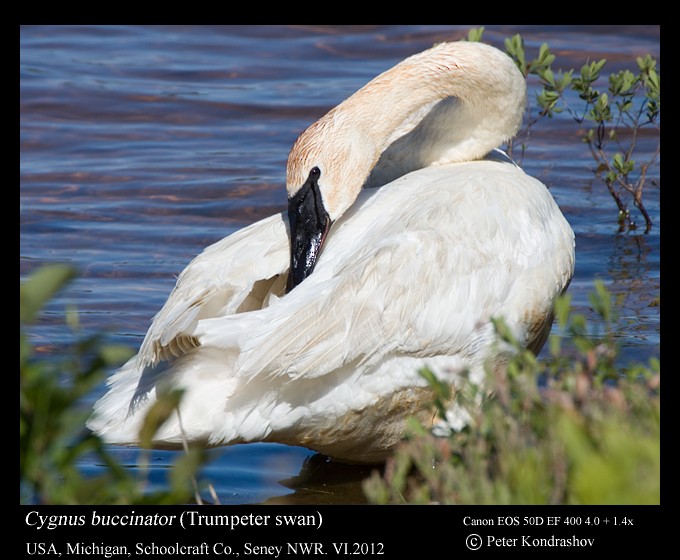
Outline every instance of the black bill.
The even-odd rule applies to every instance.
[[[318,182],[321,173],[318,167],[314,167],[303,186],[293,197],[288,199],[288,216],[290,228],[291,244],[291,258],[286,290],[287,294],[313,272],[315,266],[331,223],[330,218],[323,204]]]

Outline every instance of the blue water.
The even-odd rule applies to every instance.
[[[20,31],[20,279],[44,263],[63,262],[77,266],[81,276],[49,304],[41,321],[30,330],[31,341],[44,357],[58,359],[75,337],[63,321],[65,308],[77,308],[82,335],[106,330],[109,341],[137,347],[184,266],[206,245],[287,206],[284,185],[286,159],[292,142],[303,129],[374,76],[405,57],[441,41],[465,37],[470,26],[26,26]],[[650,233],[619,231],[615,205],[603,184],[592,175],[593,161],[571,116],[565,113],[534,126],[521,165],[548,186],[577,234],[577,267],[570,291],[576,311],[592,316],[588,299],[595,279],[602,279],[613,294],[618,317],[615,324],[624,360],[644,362],[660,352],[660,163],[650,167],[644,201],[655,225]],[[213,485],[221,503],[251,503],[276,500],[324,502],[359,502],[358,481],[364,471],[331,467],[307,450],[267,444],[213,450],[204,475]],[[579,68],[589,60],[608,59],[605,71],[636,70],[635,58],[648,53],[660,60],[658,26],[487,26],[483,40],[502,48],[504,38],[520,32],[532,57],[543,42],[549,43],[561,68]],[[161,486],[173,453],[153,453],[152,479]],[[641,140],[640,162],[652,156],[657,138],[648,133]],[[123,462],[135,463],[135,450],[113,449]],[[529,99],[535,98],[536,80],[531,77]],[[83,468],[94,471],[99,467],[90,463]]]

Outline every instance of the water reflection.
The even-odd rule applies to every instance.
[[[319,453],[306,458],[298,475],[285,480],[279,481],[282,485],[293,490],[292,494],[270,498],[264,503],[269,504],[311,504],[326,505],[349,504],[363,504],[367,502],[362,490],[362,481],[368,477],[375,471],[382,473],[384,465],[351,465],[334,462]]]

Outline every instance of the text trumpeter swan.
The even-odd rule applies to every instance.
[[[288,212],[266,218],[210,246],[186,267],[164,307],[155,317],[138,354],[110,378],[108,391],[96,404],[89,426],[110,443],[135,444],[144,414],[158,394],[177,387],[185,390],[179,409],[156,434],[158,444],[179,444],[183,438],[211,445],[265,441],[304,446],[340,460],[362,462],[382,461],[403,435],[404,420],[411,415],[432,423],[432,392],[417,371],[424,365],[450,384],[482,383],[487,358],[491,365],[505,359],[497,344],[491,318],[502,317],[523,344],[538,352],[550,329],[554,299],[567,288],[574,268],[574,234],[547,189],[495,149],[516,133],[522,121],[526,92],[524,79],[509,57],[489,45],[467,42],[445,43],[409,58],[374,79],[303,132],[290,151],[287,168]],[[463,423],[466,411],[452,405],[448,418],[450,424]]]

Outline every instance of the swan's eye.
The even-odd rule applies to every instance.
[[[315,180],[319,178],[321,173],[320,169],[316,166],[310,170],[310,172],[309,177]]]

